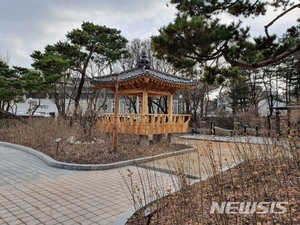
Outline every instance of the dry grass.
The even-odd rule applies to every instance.
[[[24,124],[18,121],[0,121],[0,141],[13,143],[29,147],[38,150],[59,161],[71,163],[88,164],[103,164],[138,158],[142,157],[151,156],[163,153],[186,149],[188,146],[181,144],[170,144],[165,142],[161,143],[152,144],[149,146],[140,146],[138,143],[139,138],[135,135],[119,135],[119,141],[117,153],[112,151],[111,142],[111,135],[107,133],[93,132],[93,138],[96,140],[103,140],[99,142],[95,141],[94,143],[84,143],[83,138],[85,136],[80,126],[75,124],[70,128],[68,121],[62,119],[58,120],[50,119],[44,119],[40,118],[36,119],[28,120],[28,124]],[[70,144],[67,140],[72,136],[74,136],[76,140],[82,141],[82,144]],[[60,143],[54,142],[57,138],[61,139]]]

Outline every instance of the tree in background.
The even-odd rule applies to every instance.
[[[56,61],[49,63],[47,67],[41,70],[46,72],[49,67],[55,67],[56,63],[60,65],[59,69],[62,73],[61,69],[65,69],[64,66],[68,64],[68,71],[72,78],[71,80],[75,81],[74,86],[76,90],[74,96],[75,114],[79,107],[79,101],[86,81],[99,74],[93,74],[100,71],[93,69],[101,64],[101,67],[110,66],[119,59],[126,56],[127,52],[125,48],[127,41],[125,38],[120,35],[120,31],[105,26],[95,25],[90,22],[83,22],[80,29],[74,29],[66,34],[67,40],[64,42],[60,41],[53,45],[48,45],[45,49],[45,53],[42,54],[40,51],[35,51],[31,56],[36,60],[33,66],[38,69],[41,69],[42,62],[49,54],[53,54]],[[78,76],[78,80],[74,78]]]
[[[42,95],[48,94],[51,89],[52,89],[53,85],[60,77],[55,75],[49,74],[45,74],[40,72],[29,70],[30,69],[15,66],[11,70],[8,65],[0,61],[0,109],[7,111],[15,112],[16,108],[16,103],[24,102],[24,96],[29,94],[34,93],[39,100],[37,104],[33,105],[33,107],[30,113],[32,115],[41,105],[41,99]]]
[[[192,115],[191,122],[191,126],[194,127],[199,127],[202,120],[202,123],[205,118],[207,118],[208,112],[208,105],[210,101],[210,93],[216,89],[217,88],[216,86],[212,86],[204,83],[198,82],[196,82],[196,87],[192,90],[185,90],[180,93],[181,94],[182,94],[180,101],[184,103],[182,109],[184,114],[190,114]]]
[[[251,105],[251,100],[250,87],[246,81],[245,79],[240,79],[233,82],[232,81],[229,87],[228,86],[229,91],[225,92],[225,94],[228,98],[229,106],[232,110],[233,117],[235,117],[237,113],[242,112],[240,113],[247,112]]]
[[[263,88],[262,85],[262,80],[261,76],[262,76],[261,72],[254,70],[242,69],[241,71],[243,75],[237,79],[228,79],[222,84],[223,94],[226,99],[227,106],[231,108],[233,116],[239,113],[250,113],[254,117],[259,117],[259,102],[265,98],[262,95]]]
[[[299,102],[299,97],[300,71],[299,61],[300,59],[300,52],[298,52],[289,56],[279,62],[263,68],[258,69],[252,72],[258,74],[258,78],[259,82],[263,88],[264,94],[268,104],[269,110],[269,117],[273,116],[273,111],[272,107],[278,106],[278,103],[283,103],[287,106],[292,103]],[[285,41],[290,41],[294,43],[300,40],[296,39],[288,38],[284,37]]]
[[[294,5],[288,0],[269,1],[261,0],[252,2],[248,0],[234,1],[230,0],[226,1],[196,0],[171,0],[178,10],[177,16],[174,22],[164,27],[159,30],[159,35],[152,37],[153,43],[153,49],[156,51],[159,58],[165,58],[177,68],[193,71],[199,66],[203,66],[203,62],[209,62],[210,65],[205,67],[204,80],[213,83],[217,80],[220,83],[229,78],[238,76],[239,72],[237,69],[232,69],[232,67],[236,67],[252,69],[259,68],[278,62],[300,50],[300,45],[299,41],[295,43],[278,39],[276,35],[269,34],[269,28],[280,19],[283,17],[287,17],[287,13],[293,10],[297,10],[300,5],[300,3]],[[265,15],[268,10],[285,10],[269,23],[265,27],[265,34],[258,37],[253,37],[253,41],[250,40],[250,27],[242,27],[242,19],[250,17],[256,18],[261,15]],[[286,29],[286,34],[292,38],[299,37],[299,25],[296,24]],[[225,17],[233,20],[230,24],[223,20]],[[297,18],[294,18],[296,23]]]
[[[63,101],[56,104],[65,107],[65,96],[70,97],[69,106],[71,103],[71,99],[74,104],[74,111],[70,112],[71,115],[70,126],[75,119],[83,128],[85,135],[85,139],[90,140],[92,131],[97,121],[97,111],[96,104],[99,94],[98,90],[91,91],[90,80],[94,77],[102,75],[103,71],[108,71],[112,72],[112,64],[123,57],[127,58],[128,54],[125,48],[127,41],[124,37],[120,35],[121,31],[104,26],[96,25],[90,22],[83,22],[80,29],[74,29],[66,34],[67,41],[60,41],[53,45],[46,46],[44,53],[36,50],[31,56],[35,61],[33,64],[34,68],[38,69],[46,73],[56,74],[62,77],[60,83],[55,86],[57,92],[59,85],[61,88],[60,94],[54,92],[54,99]],[[84,111],[80,106],[80,99],[86,98],[86,110]],[[61,107],[61,112],[66,113],[65,109]],[[69,85],[68,92],[66,90]]]
[[[58,46],[62,47],[62,53],[72,60],[72,64],[71,69],[76,72],[80,73],[80,78],[77,90],[74,101],[75,103],[75,111],[78,109],[80,97],[83,89],[83,86],[87,77],[93,77],[93,73],[88,76],[88,68],[92,66],[91,64],[106,64],[110,65],[126,55],[127,55],[126,46],[127,41],[124,37],[120,35],[121,31],[103,26],[95,25],[89,22],[83,22],[81,29],[74,29],[65,36],[69,39],[67,43],[58,43]],[[75,55],[68,52],[69,48],[76,49]]]
[[[69,77],[68,70],[71,61],[59,55],[55,48],[49,45],[45,47],[45,51],[43,54],[39,51],[35,51],[31,55],[34,61],[32,65],[35,69],[41,72],[45,78],[44,82],[50,84],[47,89],[47,93],[52,100],[55,104],[58,110],[58,113],[64,115],[65,113],[65,98],[66,100],[65,93],[65,88],[59,88],[58,81],[60,81],[61,85],[66,85],[66,82],[61,82]],[[29,79],[31,75],[33,79],[35,74],[29,74]],[[34,79],[31,81],[36,85]],[[38,76],[36,80],[39,80]],[[41,91],[43,88],[41,85]]]
[[[16,68],[10,69],[8,65],[2,61],[0,61],[0,109],[8,112],[9,111],[13,111],[13,107],[15,103],[22,102],[24,101],[23,97],[26,93],[26,90],[24,88],[25,80],[24,82],[23,76],[27,71],[26,69]]]
[[[278,69],[278,73],[281,78],[281,82],[284,86],[284,90],[283,90],[285,97],[285,101],[286,105],[288,105],[292,103],[299,102],[300,92],[300,52],[297,53],[292,55],[288,57],[282,61],[276,66]]]

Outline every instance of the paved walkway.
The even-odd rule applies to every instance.
[[[31,181],[53,177],[71,174],[78,173],[77,171],[71,170],[63,170],[55,168],[49,166],[41,160],[35,157],[28,153],[18,150],[6,147],[1,146],[0,149],[0,186],[12,185]]]
[[[127,189],[126,185],[131,185],[130,180],[132,178],[132,186],[136,186],[136,190],[138,196],[144,199],[151,198],[157,192],[161,193],[172,187],[175,179],[171,174],[132,166],[115,169],[88,172],[59,169],[51,167],[36,157],[25,152],[11,148],[0,146],[0,224],[16,225],[23,224],[29,225],[42,224],[61,224],[65,225],[72,224],[99,224],[101,225],[122,224],[118,219],[122,216],[126,219],[126,212],[130,212],[133,204],[129,197],[131,193]],[[184,137],[188,139],[200,139],[215,138],[212,136],[191,135]],[[160,168],[169,170],[162,161],[157,161],[156,165],[161,165]],[[143,196],[142,192],[137,189],[145,186],[146,196]],[[251,142],[262,143],[260,139],[257,138]],[[222,141],[230,141],[228,137],[222,137]],[[242,142],[247,140],[245,138],[241,138]],[[198,178],[200,174],[195,173],[195,174]],[[114,223],[117,221],[121,223]]]
[[[146,191],[146,198],[153,196],[152,189],[161,193],[172,186],[172,176],[168,174],[130,166],[125,168],[96,171],[83,172],[58,169],[50,167],[36,157],[24,152],[10,148],[0,146],[0,180],[1,184],[0,191],[0,224],[16,225],[21,224],[31,225],[38,224],[73,224],[95,224],[108,225],[113,224],[127,211],[132,207],[132,203],[129,199],[130,194],[125,185],[130,183],[130,178],[133,178],[133,184],[141,187],[141,181],[144,187],[148,187]],[[155,177],[155,181],[159,183],[154,185],[154,180],[148,180],[149,175]],[[122,180],[122,173],[126,182]]]

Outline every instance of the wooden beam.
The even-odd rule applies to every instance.
[[[171,94],[171,93],[167,91],[153,90],[152,89],[148,91],[149,95],[152,94],[150,95],[161,96],[167,96]]]
[[[119,94],[122,95],[131,95],[135,96],[139,95],[142,96],[142,93],[146,90],[142,88],[137,88],[135,89],[123,90],[119,90]],[[151,96],[167,96],[173,93],[173,89],[171,92],[167,91],[163,91],[152,89],[148,90],[148,95]]]
[[[135,89],[130,89],[124,90],[126,89],[122,90],[119,90],[119,93],[122,95],[127,95],[138,94],[142,95],[142,94],[144,90],[142,88],[139,88]]]

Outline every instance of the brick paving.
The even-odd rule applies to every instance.
[[[117,169],[107,171],[101,171],[85,172],[71,175],[67,175],[39,180],[8,186],[0,187],[0,224],[111,224],[125,211],[131,206],[123,191],[120,182],[120,175]]]

